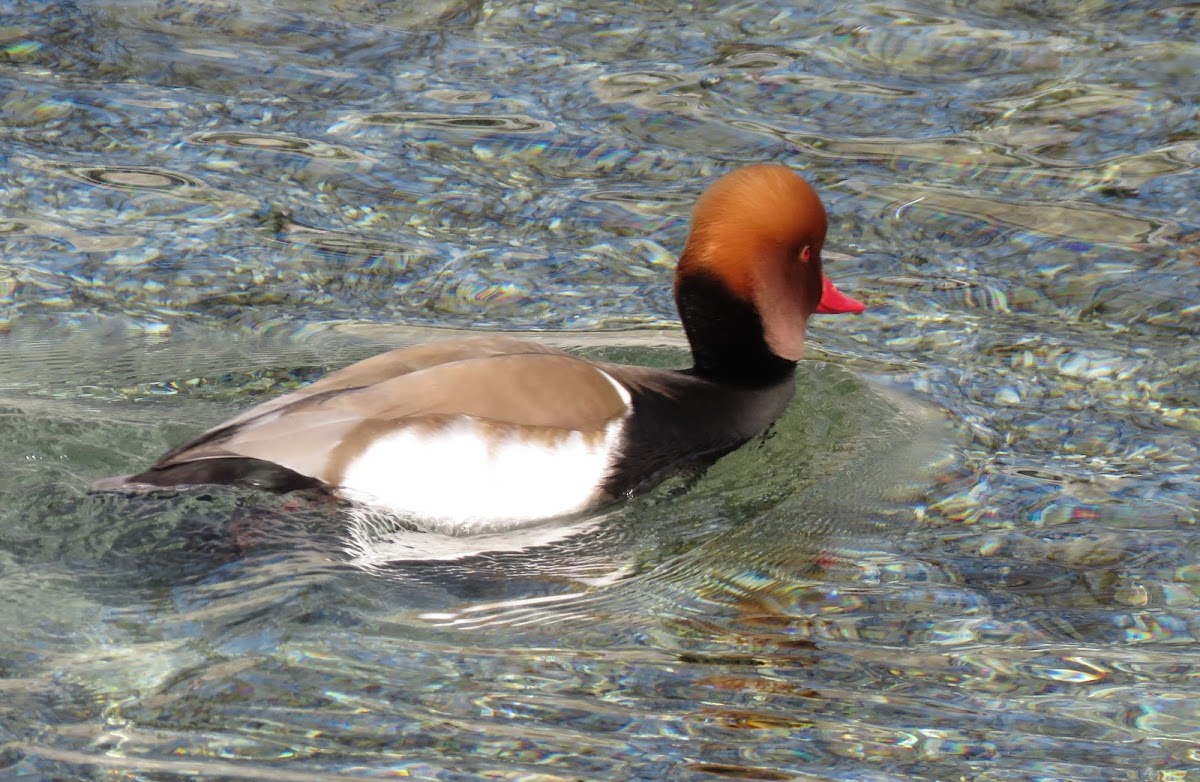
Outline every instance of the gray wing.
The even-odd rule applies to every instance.
[[[470,359],[493,357],[502,355],[537,354],[567,355],[560,350],[525,339],[505,336],[488,336],[428,343],[389,351],[357,362],[332,373],[298,390],[248,409],[221,424],[198,438],[202,439],[214,431],[251,420],[267,413],[290,405],[301,399],[338,390],[369,386],[434,366]]]
[[[475,356],[430,365],[431,355],[404,350],[360,362],[302,390],[251,409],[163,456],[151,469],[158,470],[193,461],[210,459],[251,458],[278,464],[300,474],[335,486],[346,463],[376,436],[410,423],[465,416],[509,427],[528,427],[597,433],[627,412],[627,399],[610,376],[588,361],[524,341],[503,339],[534,351],[496,356],[502,344],[456,346],[453,355],[475,352]]]

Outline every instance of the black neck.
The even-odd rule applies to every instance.
[[[751,387],[772,385],[791,375],[797,365],[772,353],[766,343],[760,318],[754,306],[733,296],[725,285],[703,273],[691,273],[679,280],[676,291],[676,302],[694,357],[693,374],[725,383]]]

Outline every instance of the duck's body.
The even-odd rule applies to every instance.
[[[793,380],[790,374],[765,387],[743,388],[716,383],[687,372],[592,362],[528,340],[506,337],[478,337],[396,350],[359,362],[300,390],[251,409],[160,458],[150,470],[123,480],[124,485],[166,486],[237,482],[281,490],[334,486],[340,494],[401,512],[467,525],[477,521],[533,520],[576,512],[616,498],[682,466],[714,459],[762,431],[782,413],[792,395]]]
[[[534,520],[581,511],[646,486],[686,465],[709,462],[765,430],[789,405],[808,316],[813,312],[861,311],[862,305],[841,295],[822,275],[819,253],[825,230],[824,212],[812,189],[786,167],[756,165],[725,176],[700,199],[676,280],[676,298],[697,365],[687,370],[663,370],[590,361],[535,342],[508,337],[479,337],[396,350],[353,364],[302,389],[246,411],[162,457],[145,473],[101,482],[101,489],[129,489],[212,483],[245,483],[281,490],[321,488],[392,511],[461,524]]]

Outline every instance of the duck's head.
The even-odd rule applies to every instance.
[[[721,319],[735,321],[739,303],[757,314],[762,339],[771,355],[790,363],[802,358],[807,318],[815,313],[860,313],[865,305],[841,293],[823,274],[821,256],[827,225],[825,210],[814,189],[788,167],[764,163],[741,168],[723,176],[705,191],[694,207],[691,230],[677,269],[675,288],[677,301],[700,366],[706,348],[722,341],[710,324],[702,326],[695,321]],[[732,303],[725,311],[711,299],[727,295]],[[693,293],[698,290],[710,292],[699,296]],[[695,298],[710,299],[697,305]]]

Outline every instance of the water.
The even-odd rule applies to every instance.
[[[604,4],[215,2],[10,2],[0,6],[0,442],[0,690],[0,779],[492,779],[1199,780],[1196,744],[1200,383],[1197,188],[1200,162],[1200,16],[1193,5],[1157,3]],[[775,429],[698,479],[686,476],[596,516],[484,540],[436,538],[292,498],[220,490],[126,498],[88,494],[91,479],[129,470],[227,415],[385,347],[476,329],[525,331],[603,357],[672,366],[684,361],[669,290],[692,199],[723,170],[762,159],[792,164],[819,187],[831,215],[828,272],[871,308],[862,317],[817,318],[795,405]]]

